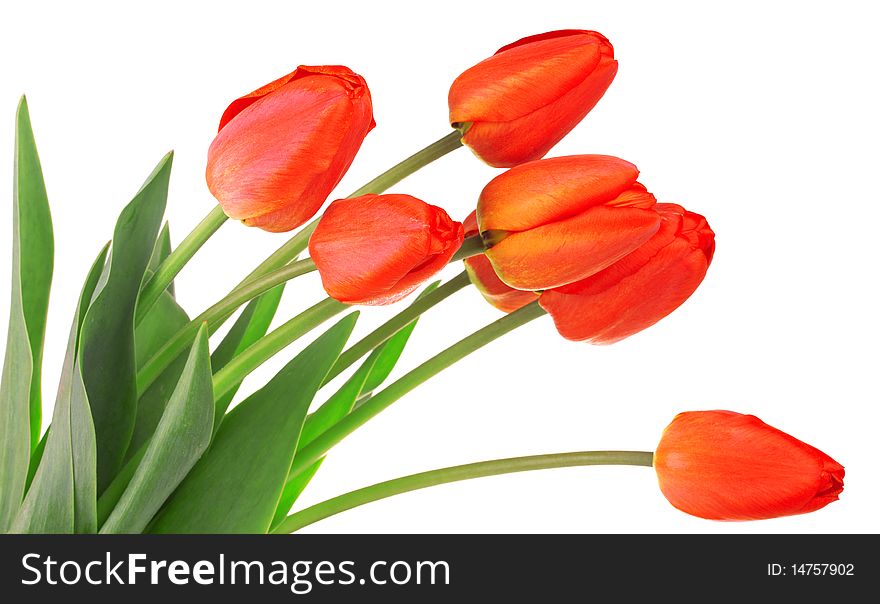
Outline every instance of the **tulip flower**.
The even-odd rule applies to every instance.
[[[404,297],[445,266],[464,241],[462,224],[452,220],[444,210],[407,195],[394,194],[382,195],[369,194],[360,197],[334,201],[325,212],[309,242],[310,255],[318,269],[325,289],[329,295],[339,301],[350,304],[379,305],[390,304]]]
[[[597,32],[578,30],[561,30],[528,37],[501,48],[496,54],[462,73],[453,83],[449,92],[450,121],[454,127],[470,124],[462,140],[479,157],[494,167],[510,167],[541,158],[586,116],[607,90],[618,70],[613,48],[606,38]]]
[[[813,512],[836,500],[843,489],[844,467],[819,450],[763,422],[756,417],[728,411],[701,411],[680,413],[665,430],[654,456],[654,464],[662,493],[677,508],[691,515],[714,520],[757,520]]]
[[[703,280],[714,253],[714,234],[703,217],[674,204],[657,204],[653,207],[662,219],[658,232],[639,248],[607,268],[583,280],[543,292],[539,303],[551,315],[560,334],[567,339],[602,344],[613,343],[636,333],[654,324],[678,308],[696,289]]]
[[[296,228],[313,217],[350,166],[365,136],[374,126],[370,92],[364,79],[344,66],[300,67],[293,72],[231,103],[221,118],[218,134],[209,148],[206,176],[209,189],[229,217],[268,231],[281,232]]]
[[[539,294],[531,291],[517,290],[508,286],[498,277],[489,261],[483,254],[467,257],[463,261],[470,280],[488,302],[503,312],[510,313],[537,299]],[[463,224],[465,238],[479,234],[476,219],[476,210],[467,217]]]
[[[636,181],[639,172],[634,165],[619,158],[597,155],[581,155],[540,160],[512,168],[489,182],[480,195],[477,208],[477,222],[487,250],[486,254],[500,279],[510,287],[525,290],[541,290],[562,286],[583,279],[604,269],[645,243],[659,229],[660,217],[653,209],[655,197]]]

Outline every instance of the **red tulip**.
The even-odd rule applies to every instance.
[[[607,90],[618,70],[613,48],[606,38],[597,32],[581,30],[561,30],[528,37],[501,48],[496,54],[462,73],[453,83],[449,92],[450,122],[455,126],[466,123],[472,123],[462,140],[484,161],[495,167],[509,167],[541,158],[586,116]]]
[[[609,344],[630,336],[652,325],[672,312],[692,294],[703,280],[714,253],[714,234],[703,217],[674,204],[657,204],[653,206],[661,218],[661,228],[642,246],[607,268],[583,280],[564,286],[543,291],[539,303],[552,316],[558,331],[567,339],[579,341],[587,340],[594,344]]]
[[[714,520],[757,520],[805,513],[817,510],[836,500],[843,489],[844,468],[824,453],[765,423],[756,417],[728,411],[703,411],[680,413],[665,430],[655,453],[654,462],[661,490],[673,506],[691,515]]]
[[[315,214],[350,166],[365,136],[374,126],[370,92],[364,79],[344,66],[300,67],[293,72],[233,102],[223,114],[217,135],[209,148],[206,175],[208,187],[229,217],[268,231],[278,232],[291,230],[305,223]]]
[[[511,169],[492,180],[483,190],[478,201],[477,221],[487,249],[486,256],[503,282],[516,289],[539,290],[562,286],[585,278],[611,265],[647,241],[659,228],[660,218],[653,208],[656,199],[636,179],[639,173],[635,166],[621,159],[598,155],[579,155],[534,161]]]
[[[471,281],[489,303],[504,312],[510,313],[537,299],[539,294],[531,291],[518,290],[511,288],[498,278],[490,262],[484,255],[481,254],[464,259],[465,267]],[[465,238],[478,234],[476,218],[476,210],[467,217],[463,224]]]
[[[361,197],[334,201],[324,214],[309,242],[310,255],[318,268],[325,289],[332,298],[350,304],[380,305],[392,303],[404,297],[445,266],[464,241],[461,223],[451,220],[444,210],[407,195],[394,194],[384,195],[369,194]]]

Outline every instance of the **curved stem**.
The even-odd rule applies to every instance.
[[[274,355],[308,332],[347,308],[348,306],[331,298],[326,298],[301,313],[258,340],[235,357],[213,376],[213,389],[215,400],[220,398],[253,371]],[[225,408],[216,408],[214,418],[221,418],[225,412]]]
[[[419,489],[476,478],[512,473],[555,468],[600,465],[613,465],[652,466],[654,453],[633,451],[590,451],[529,456],[487,461],[445,468],[411,475],[383,482],[344,494],[317,504],[290,515],[271,531],[275,533],[290,533],[331,516],[371,502]]]
[[[367,183],[348,196],[350,198],[370,193],[381,193],[423,167],[462,146],[462,132],[457,129],[402,161]],[[320,215],[306,225],[253,271],[242,283],[246,283],[250,280],[282,266],[303,252],[320,219]]]
[[[135,321],[138,325],[161,295],[185,265],[218,229],[226,222],[227,218],[221,207],[217,205],[209,213],[184,239],[159,266],[151,278],[144,286],[139,297]]]
[[[409,392],[441,371],[492,341],[546,313],[535,301],[471,334],[433,357],[408,373],[365,402],[328,429],[297,453],[288,476],[289,482],[321,458],[325,453],[351,433]]]
[[[471,283],[465,271],[458,275],[424,296],[418,299],[409,306],[343,352],[339,357],[325,379],[324,384],[329,382],[375,348],[389,339],[425,312]]]
[[[233,291],[182,328],[158,351],[146,362],[137,375],[138,394],[142,394],[161,374],[171,362],[189,346],[202,323],[208,323],[209,328],[215,328],[233,313],[240,306],[278,285],[296,277],[316,270],[314,263],[309,259],[304,259],[269,273]]]
[[[353,192],[349,197],[356,197],[370,193],[379,193],[389,188],[420,169],[463,145],[461,141],[463,135],[460,129],[454,129],[453,131],[422,149],[394,166]]]

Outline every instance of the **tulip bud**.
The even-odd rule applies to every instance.
[[[613,48],[606,38],[597,32],[578,30],[561,30],[528,37],[501,48],[496,54],[462,73],[453,83],[449,92],[450,122],[455,126],[471,123],[462,140],[479,157],[494,167],[509,167],[541,158],[585,117],[607,90],[618,70]]]
[[[813,512],[836,500],[843,489],[844,468],[824,453],[765,423],[756,417],[728,411],[701,411],[680,413],[665,430],[654,456],[654,464],[662,493],[673,506],[691,515],[714,520],[757,520]]]
[[[271,232],[288,231],[300,226],[313,217],[350,166],[365,136],[374,126],[370,92],[364,79],[344,66],[300,67],[293,72],[233,102],[223,114],[217,135],[209,148],[206,176],[209,189],[229,217]]]
[[[452,220],[444,210],[407,195],[394,194],[384,195],[368,194],[357,198],[337,200],[329,206],[311,237],[309,244],[310,254],[318,269],[325,289],[331,297],[348,304],[383,305],[400,300],[445,266],[464,241],[462,224]]]
[[[504,312],[509,313],[518,309],[537,299],[539,295],[531,291],[518,290],[511,288],[498,278],[490,262],[484,255],[481,254],[464,259],[465,268],[472,283],[489,303]],[[478,234],[475,210],[467,218],[463,224],[465,238]]]
[[[477,222],[487,250],[485,254],[501,280],[509,286],[520,290],[543,290],[579,281],[609,266],[646,242],[659,228],[660,218],[653,208],[656,198],[636,181],[639,172],[635,166],[621,159],[598,155],[580,155],[534,161],[511,169],[489,182],[480,195],[477,208]]]
[[[639,248],[609,267],[585,279],[565,286],[544,291],[539,303],[553,318],[557,329],[564,338],[577,341],[587,340],[594,344],[611,344],[651,326],[678,308],[696,289],[703,280],[714,253],[714,234],[703,217],[674,204],[656,204],[654,208],[661,218],[661,226],[655,235]]]

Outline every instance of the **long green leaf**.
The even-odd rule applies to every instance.
[[[247,305],[216,349],[211,358],[213,371],[218,372],[240,353],[266,334],[278,308],[284,289],[284,283],[253,300]],[[221,409],[228,408],[238,389],[240,382],[216,401],[216,408]]]
[[[98,508],[99,526],[105,521],[125,490],[146,450],[146,444],[153,435],[161,419],[167,404],[180,379],[187,361],[188,353],[183,353],[170,364],[145,392],[139,394],[135,424],[123,467],[101,494]],[[140,364],[164,344],[164,338],[189,322],[187,314],[171,296],[169,291],[165,291],[135,330],[136,348],[136,358]]]
[[[360,400],[382,384],[391,372],[399,359],[419,319],[415,319],[386,342],[375,349],[343,386],[314,413],[307,417],[297,446],[298,450],[312,442],[312,440],[351,411]],[[324,461],[321,458],[309,468],[296,476],[286,483],[273,520],[273,527],[284,519],[297,499],[308,485]],[[435,289],[440,282],[436,282],[431,284],[420,293],[419,299]]]
[[[44,452],[20,511],[11,527],[14,532],[46,533],[94,533],[96,529],[96,458],[94,429],[77,357],[79,334],[88,306],[105,267],[108,248],[105,246],[90,269],[81,293],[71,328],[50,429],[47,434]]]
[[[20,276],[22,280],[21,296],[33,362],[30,389],[30,409],[31,447],[35,448],[40,437],[42,404],[41,389],[41,371],[45,330],[50,289],[53,272],[54,238],[49,205],[40,162],[33,134],[26,100],[22,96],[17,115],[14,199],[19,211],[17,228],[20,244]]]
[[[166,220],[158,236],[153,249],[147,269],[150,274],[154,273],[164,260],[170,255],[172,250],[171,246],[170,231],[169,223]],[[175,290],[173,280],[165,290],[173,297],[175,297]],[[146,283],[149,278],[145,278],[143,282]]]
[[[184,352],[173,362],[145,392],[139,394],[135,424],[126,457],[126,461],[153,435],[172,393],[180,379],[188,355]],[[135,330],[135,348],[138,368],[156,352],[176,331],[189,322],[189,317],[167,290],[159,298]]]
[[[357,313],[352,313],[337,323],[292,360],[265,386],[232,410],[222,422],[211,446],[170,499],[151,526],[151,532],[164,533],[264,533],[268,531],[294,456],[296,445],[307,410],[322,381],[344,346],[356,322]]]
[[[121,465],[134,429],[137,404],[134,316],[138,292],[154,247],[166,203],[172,156],[169,152],[161,161],[131,202],[121,213],[114,230],[109,277],[89,309],[84,322],[81,339],[81,362],[84,382],[91,406],[97,438],[99,493],[108,485]]]
[[[101,533],[140,533],[206,450],[210,442],[214,423],[214,406],[211,365],[209,356],[207,328],[203,325],[198,334],[180,379],[166,407],[158,426],[136,471],[115,508],[101,529]]]
[[[7,345],[0,387],[0,533],[8,528],[20,505],[24,495],[31,452],[38,444],[41,425],[41,362],[49,291],[53,268],[53,234],[46,192],[29,116],[26,100],[22,97],[17,110],[13,184],[12,283]]]
[[[297,448],[308,444],[325,429],[343,417],[350,411],[361,392],[376,362],[376,358],[372,354],[334,395],[329,398],[316,412],[308,416],[305,422],[297,444]],[[313,466],[285,485],[273,518],[272,527],[284,519],[295,501],[306,487],[319,468],[323,460],[318,460]]]
[[[137,365],[139,368],[176,333],[178,329],[189,322],[189,317],[186,312],[166,290],[159,298],[135,330],[135,353]]]

